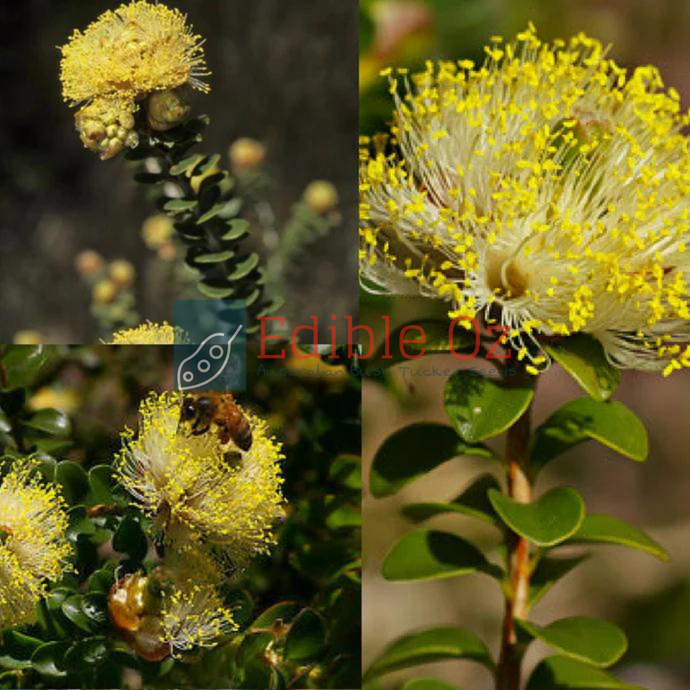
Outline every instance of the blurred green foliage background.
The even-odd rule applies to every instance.
[[[545,622],[566,615],[592,615],[608,618],[624,627],[632,647],[616,674],[628,681],[658,690],[686,690],[690,685],[690,467],[688,460],[690,433],[685,415],[690,406],[690,378],[686,373],[669,378],[623,372],[623,383],[615,396],[634,410],[650,431],[650,459],[643,465],[626,462],[592,443],[570,452],[546,472],[541,490],[566,483],[579,489],[593,512],[610,512],[645,529],[667,547],[674,561],[669,565],[621,549],[603,550],[556,588],[536,609],[538,619]],[[690,103],[690,3],[673,0],[361,0],[360,74],[361,88],[360,133],[369,134],[384,130],[391,117],[391,102],[379,71],[389,65],[421,67],[426,59],[483,58],[483,45],[493,34],[510,37],[533,21],[543,39],[565,37],[583,31],[612,46],[611,56],[626,67],[654,63],[667,84],[678,89],[686,108]],[[395,497],[377,501],[365,492],[365,535],[364,636],[365,666],[387,643],[404,633],[428,625],[457,624],[482,632],[494,650],[502,613],[500,600],[490,586],[478,579],[422,584],[390,584],[381,579],[380,564],[392,542],[411,527],[400,514],[400,506],[411,501],[447,500],[459,493],[472,476],[486,467],[477,459],[452,461]],[[397,372],[387,387],[366,381],[364,392],[364,467],[388,434],[414,421],[446,421],[441,402],[444,377],[414,377]],[[391,315],[391,327],[419,318],[443,316],[443,305],[414,299],[391,299],[362,294],[361,320],[381,336],[381,315]],[[556,366],[541,379],[536,412],[536,423],[579,391]],[[448,662],[427,668],[425,673],[473,690],[490,690],[489,675],[461,662]],[[481,546],[490,545],[491,535],[464,518],[437,518],[439,527],[458,528]],[[457,360],[441,356],[423,360],[419,368],[457,366]],[[536,646],[527,659],[530,668],[547,649]],[[399,680],[418,673],[398,673]]]

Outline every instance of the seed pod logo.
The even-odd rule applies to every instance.
[[[233,342],[243,328],[241,324],[226,343],[218,342],[208,344],[214,339],[223,339],[227,337],[224,333],[216,333],[206,337],[193,354],[183,360],[180,364],[177,371],[177,386],[180,391],[196,389],[206,385],[217,378],[226,368],[231,352]],[[201,381],[202,376],[208,376],[205,380]],[[208,345],[208,351],[204,350]]]

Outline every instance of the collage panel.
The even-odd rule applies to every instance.
[[[360,380],[343,365],[323,363],[310,374],[281,374],[300,363],[291,358],[275,371],[250,350],[247,354],[246,391],[175,391],[174,348],[163,346],[10,346],[0,352],[0,630],[0,685],[9,688],[354,688],[360,685],[361,651]]]
[[[364,537],[364,687],[370,690],[558,690],[585,688],[684,690],[690,683],[690,658],[685,601],[690,587],[687,428],[689,346],[687,264],[690,164],[687,138],[689,8],[676,3],[399,0],[362,0],[360,51],[360,316],[376,343],[365,356],[370,375],[363,381]]]
[[[307,323],[314,313],[328,319],[330,310],[357,315],[356,209],[357,205],[357,6],[355,2],[298,0],[148,2],[100,0],[87,4],[74,0],[32,0],[22,4],[3,2],[5,97],[2,112],[3,169],[7,172],[1,193],[0,248],[3,264],[0,283],[4,306],[0,342],[90,343],[116,341],[115,333],[143,327],[122,341],[161,339],[145,325],[173,323],[175,299],[246,299],[251,318],[279,311],[289,324]]]

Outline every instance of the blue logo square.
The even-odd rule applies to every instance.
[[[174,309],[175,343],[174,347],[175,389],[182,391],[246,391],[247,314],[245,301],[241,300],[201,300],[175,300]]]

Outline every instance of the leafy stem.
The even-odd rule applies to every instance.
[[[280,305],[266,297],[264,287],[266,278],[259,255],[244,248],[244,242],[249,234],[249,224],[239,217],[243,199],[235,194],[235,180],[218,166],[220,155],[207,156],[187,153],[191,147],[202,140],[202,132],[208,123],[208,118],[202,116],[167,132],[148,133],[137,148],[127,153],[127,158],[145,162],[134,177],[139,183],[159,185],[161,191],[158,208],[174,218],[174,226],[180,240],[186,247],[186,264],[199,273],[198,290],[205,298],[243,300],[247,309],[248,321],[247,333],[258,331],[257,319],[274,311]],[[156,161],[151,173],[150,161]]]
[[[496,690],[520,690],[522,660],[524,651],[520,643],[515,623],[519,619],[526,619],[529,611],[530,557],[529,541],[509,529],[506,533],[508,557],[508,578],[499,662],[496,671]],[[529,447],[531,432],[531,404],[507,432],[506,448],[507,496],[513,500],[522,503],[531,502],[532,489],[528,476]],[[520,366],[514,380],[517,385],[524,383],[527,375]]]

